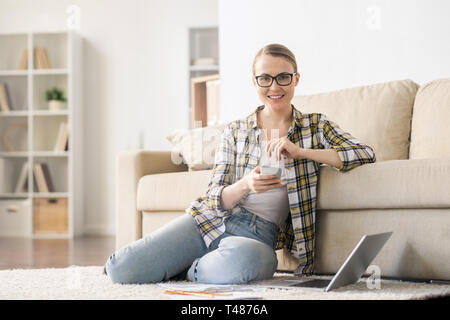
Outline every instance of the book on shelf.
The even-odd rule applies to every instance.
[[[18,178],[15,189],[15,193],[20,193],[27,192],[27,188],[28,186],[27,182],[28,178],[28,162],[25,162],[23,165]]]
[[[38,188],[38,191],[41,193],[48,193],[49,191],[47,186],[45,182],[45,177],[43,173],[42,168],[39,163],[35,163],[33,168],[35,180],[36,180]]]
[[[54,184],[53,183],[50,173],[47,163],[41,163],[40,165],[43,173],[48,192],[55,192]]]
[[[36,47],[35,50],[35,68],[38,69],[47,69],[51,68],[51,67],[48,55],[47,50],[46,48]]]
[[[50,174],[48,167],[46,163],[35,163],[34,166],[34,175],[38,188],[39,193],[44,193],[55,192],[54,186]]]
[[[55,192],[55,188],[47,163],[35,163],[33,169],[34,185],[36,190],[41,193]],[[15,187],[15,193],[24,193],[28,192],[28,173],[29,163],[25,162],[22,167],[20,174]]]
[[[68,143],[68,138],[69,132],[68,123],[66,122],[61,122],[60,125],[58,134],[54,148],[54,151],[64,151],[66,150],[66,146]]]
[[[23,53],[22,58],[19,65],[18,69],[21,70],[26,70],[28,65],[28,49],[25,49]]]
[[[22,192],[28,192],[28,174],[27,177],[25,181],[24,187],[24,191]],[[37,184],[36,177],[35,177],[31,180],[33,180],[34,190],[38,190],[38,186]]]
[[[11,107],[10,98],[8,92],[7,84],[3,82],[1,83],[0,84],[0,111],[5,112],[11,111],[12,108]]]

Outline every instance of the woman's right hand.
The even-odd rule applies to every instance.
[[[250,191],[257,193],[261,193],[271,189],[278,188],[282,186],[281,180],[282,179],[270,174],[261,174],[259,166],[256,166],[249,174],[244,177],[247,186]]]

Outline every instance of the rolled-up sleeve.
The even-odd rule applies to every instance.
[[[235,178],[236,144],[234,138],[232,122],[225,127],[221,137],[220,143],[216,149],[215,156],[215,163],[212,172],[212,177],[209,183],[206,195],[205,204],[219,216],[223,216],[230,210],[222,210],[221,201],[221,195],[222,191],[225,187],[234,183]]]
[[[337,152],[343,164],[338,170],[343,171],[347,171],[361,165],[369,163],[373,163],[377,160],[373,149],[369,146],[359,141],[349,133],[344,131],[335,123],[329,120],[325,115],[321,114],[317,130],[317,138],[320,146],[326,149],[335,149]]]

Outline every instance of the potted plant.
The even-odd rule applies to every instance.
[[[61,89],[55,87],[46,91],[46,99],[48,103],[48,106],[49,110],[60,110],[64,108],[65,103],[67,100],[64,96],[64,91]]]

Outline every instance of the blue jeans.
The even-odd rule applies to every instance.
[[[278,262],[275,251],[278,230],[278,226],[256,215],[241,207],[241,211],[233,215],[225,221],[226,232],[212,242],[208,249],[205,244],[193,217],[187,214],[175,219],[156,231],[118,250],[109,257],[105,266],[108,275],[114,283],[135,284],[160,282],[170,280],[186,271],[190,280],[201,283],[224,284],[239,284],[251,281],[271,278],[276,270]]]

